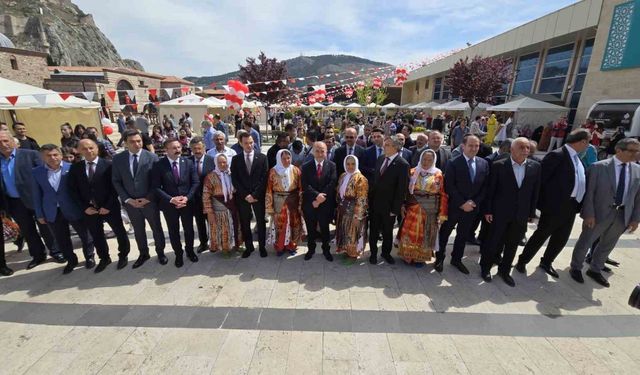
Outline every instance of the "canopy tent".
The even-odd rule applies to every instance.
[[[432,108],[432,109],[437,110],[449,110],[449,107],[455,106],[463,103],[457,100],[453,100],[443,104],[437,105],[433,107]]]
[[[159,108],[159,117],[172,115],[176,118],[180,118],[183,113],[188,112],[194,120],[193,131],[199,134],[201,129],[200,124],[206,114],[216,112],[220,112],[226,108],[226,101],[212,97],[204,98],[195,94],[190,94],[160,103]]]
[[[380,108],[380,105],[379,105],[375,103],[370,103],[365,107],[370,108],[376,109],[374,108]]]
[[[526,96],[518,96],[511,101],[500,105],[487,107],[487,111],[500,112],[515,112],[513,120],[516,127],[521,129],[521,135],[523,130],[527,129],[532,131],[540,126],[544,126],[550,122],[556,121],[560,117],[568,113],[569,108],[534,99]]]
[[[360,104],[356,103],[347,104],[345,108],[352,110],[359,110],[363,107]]]
[[[404,108],[409,108],[414,105],[416,104],[412,103],[407,103],[399,106],[401,107],[399,108],[406,109]]]
[[[27,127],[29,136],[37,140],[40,145],[48,143],[59,144],[60,140],[60,134],[59,125],[68,122],[73,125],[80,123],[86,126],[93,126],[101,130],[99,111],[99,103],[71,96],[64,99],[57,92],[9,80],[4,78],[0,78],[0,120],[11,125],[14,118],[10,111],[15,111],[15,121],[24,123]],[[15,99],[14,105],[8,98]]]
[[[428,109],[433,108],[436,106],[440,105],[441,104],[433,101],[431,102],[423,102],[411,105],[407,108],[412,109]]]
[[[396,109],[400,107],[397,104],[393,103],[389,103],[387,104],[382,106],[382,108],[391,109]]]
[[[465,103],[456,104],[448,106],[446,110],[449,111],[461,111],[463,112],[472,119],[479,115],[489,107],[492,105],[485,103],[478,103],[471,114],[471,109],[468,102],[463,102]]]
[[[328,105],[327,104],[327,108],[336,109],[340,109],[345,108],[345,106],[341,104],[337,103],[332,103]]]
[[[313,104],[306,107],[312,108],[321,109],[325,107],[323,104],[317,102]]]

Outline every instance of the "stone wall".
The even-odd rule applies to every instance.
[[[0,48],[0,76],[4,78],[23,83],[43,88],[44,80],[50,77],[47,67],[46,55],[37,53],[29,53],[29,51],[23,51],[6,48]],[[11,57],[15,57],[17,64],[17,69],[12,68]]]
[[[584,85],[577,111],[575,123],[580,124],[585,121],[589,109],[597,100],[612,99],[640,99],[640,68],[603,71],[600,69],[609,34],[613,11],[615,6],[629,0],[612,0],[610,1],[604,1],[601,13],[596,37],[586,79]],[[639,38],[640,36],[630,36]]]

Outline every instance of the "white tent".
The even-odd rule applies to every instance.
[[[332,103],[328,105],[327,104],[327,108],[338,109],[345,108],[345,106],[341,104],[337,103]]]
[[[397,104],[393,103],[389,103],[387,104],[382,106],[382,108],[391,109],[395,109],[399,107]]]
[[[159,115],[161,119],[165,115],[169,116],[171,113],[175,118],[179,118],[183,113],[188,112],[194,121],[193,127],[193,131],[200,135],[200,124],[206,114],[208,114],[216,109],[222,110],[222,109],[226,108],[226,101],[212,97],[204,98],[194,94],[190,94],[160,103],[159,108]]]
[[[369,104],[365,107],[370,108],[376,109],[374,108],[380,108],[380,106],[375,103],[371,103]]]
[[[313,104],[308,106],[308,107],[312,108],[321,109],[325,107],[323,104],[317,102]]]
[[[517,96],[514,100],[500,105],[487,107],[487,111],[500,112],[515,112],[513,120],[516,127],[522,130],[527,129],[531,131],[541,126],[544,126],[550,122],[556,121],[560,117],[568,113],[569,108],[564,107],[538,100],[524,96]]]
[[[423,102],[415,104],[408,106],[409,109],[429,109],[434,107],[440,105],[440,103],[435,102],[431,101],[433,102]]]
[[[407,103],[399,106],[401,107],[399,108],[409,108],[414,105],[416,104],[412,103]]]
[[[101,130],[100,116],[98,111],[99,103],[90,101],[72,96],[63,99],[57,92],[9,80],[4,78],[0,78],[0,120],[10,125],[14,122],[10,111],[15,111],[16,120],[24,123],[27,127],[30,135],[41,144],[50,143],[59,144],[60,136],[59,125],[68,122],[74,125],[80,123],[86,126],[94,126]],[[15,100],[13,105],[10,100]]]
[[[451,105],[446,108],[447,111],[462,111],[468,116],[474,118],[478,115],[492,105],[485,103],[478,103],[474,110],[471,114],[471,109],[468,102],[463,103]]]
[[[450,107],[458,105],[463,103],[457,100],[454,100],[432,107],[434,110],[449,110],[450,108]]]
[[[360,104],[356,103],[351,103],[346,106],[346,108],[351,109],[359,109],[363,107]]]

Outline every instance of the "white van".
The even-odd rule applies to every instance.
[[[609,100],[601,100],[592,105],[588,113],[587,117],[592,119],[598,124],[603,127],[605,138],[609,138],[614,133],[618,127],[624,127],[626,136],[629,137],[640,138],[640,99],[611,99]]]

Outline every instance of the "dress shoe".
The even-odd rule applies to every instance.
[[[547,274],[555,278],[559,278],[559,274],[557,272],[553,267],[553,266],[540,263],[539,268],[543,269]]]
[[[112,260],[109,258],[105,258],[107,259],[101,259],[98,264],[94,271],[95,273],[99,273],[105,270],[108,265],[112,263]]]
[[[605,262],[605,263],[613,266],[618,267],[620,266],[620,262],[614,260],[609,258],[607,258]]]
[[[148,255],[141,255],[134,263],[132,267],[134,269],[136,269],[142,266],[146,261],[150,259],[150,256]]]
[[[522,263],[518,262],[514,267],[519,273],[526,274],[526,265]]]
[[[11,276],[14,272],[14,271],[5,265],[1,266],[0,267],[0,275],[5,276]]]
[[[51,256],[54,261],[61,264],[66,262],[66,260],[63,255],[64,254],[58,253]]]
[[[452,265],[457,268],[460,272],[464,274],[468,274],[470,273],[469,271],[464,264],[460,261],[452,261],[451,264]]]
[[[434,264],[434,268],[438,273],[442,273],[443,271],[443,265],[444,261],[442,260],[436,260],[436,262]]]
[[[177,255],[175,261],[175,266],[178,268],[182,267],[184,263],[182,255]]]
[[[331,253],[329,252],[323,252],[323,254],[326,260],[330,262],[334,261],[333,260],[333,257]]]
[[[377,265],[378,262],[377,255],[370,255],[369,262],[369,263],[373,265]]]
[[[197,248],[197,253],[199,254],[207,250],[209,246],[202,244]]]
[[[260,250],[259,248],[259,253],[261,258],[267,257],[267,252],[265,248],[261,248]]]
[[[507,273],[499,273],[499,275],[506,284],[511,287],[515,287],[515,282],[513,278]]]
[[[597,272],[595,272],[590,269],[586,271],[586,275],[593,279],[595,281],[599,284],[605,287],[610,287],[610,284],[607,280],[601,273]]]
[[[194,253],[189,253],[191,254],[187,254],[187,256],[191,262],[195,263],[199,260],[197,255]]]
[[[63,274],[70,274],[78,264],[78,262],[76,261],[69,261],[63,270]]]
[[[490,272],[481,272],[481,278],[487,283],[492,281],[492,276]]]
[[[119,270],[125,268],[128,263],[128,258],[126,257],[120,257],[117,264],[117,269]]]
[[[608,273],[612,273],[612,269],[606,266],[603,266],[602,271]]]
[[[307,251],[307,252],[304,257],[304,260],[307,261],[311,259],[312,259],[312,258],[315,253],[315,251]]]
[[[244,258],[248,258],[251,254],[253,251],[254,250],[247,249],[242,253],[241,257]]]
[[[575,281],[582,284],[583,282],[584,284],[584,279],[581,271],[579,270],[570,269],[569,273],[570,273],[571,278]]]
[[[28,270],[32,269],[37,266],[45,262],[46,258],[42,257],[44,258],[36,258],[31,261],[27,266],[27,268]]]
[[[386,262],[391,265],[395,264],[395,259],[389,254],[384,254],[381,256],[385,261]]]
[[[168,264],[168,257],[165,255],[163,254],[159,254],[158,257],[159,264],[164,265]]]
[[[86,258],[85,264],[85,268],[87,269],[91,269],[95,267],[96,265],[95,259],[92,257],[87,259]]]
[[[17,247],[17,252],[22,252],[24,247],[25,240],[23,236],[21,235],[13,242]]]

